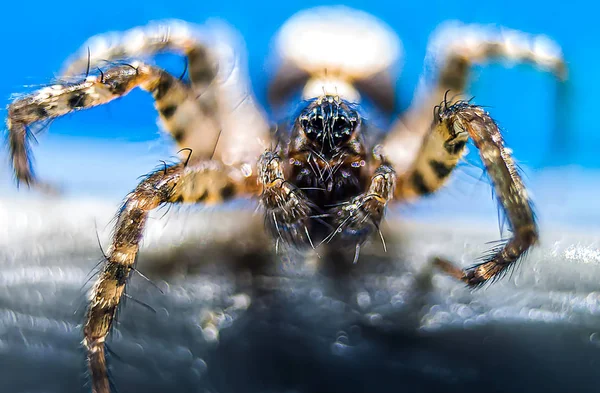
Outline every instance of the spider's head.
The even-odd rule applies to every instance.
[[[300,136],[305,138],[308,145],[314,150],[326,155],[330,155],[340,151],[357,138],[357,131],[360,125],[360,118],[357,112],[351,108],[348,104],[336,96],[325,95],[311,101],[307,107],[302,111],[297,120],[300,131]]]

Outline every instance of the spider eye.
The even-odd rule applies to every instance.
[[[351,139],[358,124],[359,124],[358,115],[333,99],[325,102],[319,102],[317,106],[312,106],[306,109],[301,116],[299,124],[307,140],[311,141],[314,147],[318,148],[322,152],[336,151],[341,148]]]
[[[341,118],[336,120],[332,128],[332,135],[335,145],[340,145],[344,143],[349,140],[352,134],[353,130],[353,126],[346,118]]]
[[[312,141],[316,141],[320,138],[323,139],[323,134],[322,119],[317,119],[316,117],[308,120],[303,120],[301,124],[305,134],[307,138]]]

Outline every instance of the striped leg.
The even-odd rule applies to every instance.
[[[190,202],[217,203],[247,191],[244,184],[239,181],[244,178],[238,171],[214,161],[204,161],[187,167],[184,163],[157,170],[145,178],[126,198],[119,212],[112,241],[105,264],[93,288],[84,326],[84,338],[83,342],[88,354],[88,361],[92,382],[92,392],[97,393],[106,393],[110,392],[105,357],[105,340],[110,330],[120,301],[125,291],[127,279],[135,268],[135,262],[149,212],[166,203]]]
[[[564,80],[567,76],[565,61],[557,44],[543,36],[531,36],[521,32],[476,25],[459,25],[453,24],[440,28],[432,37],[429,44],[426,66],[433,70],[433,83],[428,80],[431,72],[423,76],[410,108],[392,127],[391,131],[382,143],[385,157],[393,164],[399,174],[410,165],[413,156],[421,145],[421,140],[430,129],[432,117],[432,109],[448,97],[452,98],[464,93],[469,81],[470,70],[473,65],[498,60],[506,60],[513,63],[517,62],[530,63],[542,70],[551,72],[560,80]]]
[[[195,94],[188,86],[162,69],[139,63],[133,63],[129,65],[121,65],[110,68],[97,76],[90,76],[81,82],[72,84],[58,84],[44,88],[17,100],[9,105],[7,123],[9,135],[10,152],[17,181],[21,181],[29,185],[36,185],[36,180],[32,171],[29,144],[30,133],[28,128],[36,123],[61,116],[76,111],[104,104],[123,96],[134,88],[139,87],[152,93],[158,111],[164,124],[178,142],[183,144],[190,128],[202,126],[205,131],[205,138],[211,142],[211,151],[194,150],[194,158],[210,157],[218,136],[219,127],[214,120],[209,110],[203,112],[201,107],[197,105]]]
[[[439,257],[434,259],[434,263],[444,271],[471,286],[478,286],[493,278],[501,277],[538,239],[538,231],[531,205],[525,188],[509,152],[505,147],[497,125],[487,112],[480,107],[463,102],[459,102],[451,106],[440,108],[436,123],[426,138],[422,151],[409,171],[398,179],[397,195],[402,198],[433,192],[442,185],[458,161],[468,137],[472,139],[479,151],[481,158],[492,181],[498,202],[506,215],[513,235],[507,242],[492,250],[489,256],[482,262],[464,271],[456,267],[449,261]]]
[[[417,197],[435,192],[445,184],[464,152],[469,135],[464,128],[459,128],[455,120],[459,114],[458,108],[462,108],[460,103],[449,107],[438,106],[437,117],[432,125],[410,167],[398,176],[397,187],[395,193],[399,200],[413,199]]]
[[[185,56],[188,64],[189,85],[195,96],[180,107],[175,117],[180,120],[188,119],[185,125],[180,124],[173,126],[163,118],[166,127],[175,137],[180,148],[191,148],[194,152],[192,159],[219,159],[228,164],[254,163],[270,142],[270,129],[265,115],[253,94],[247,70],[246,59],[243,41],[236,31],[222,24],[213,22],[201,26],[177,20],[163,20],[127,31],[99,35],[88,40],[77,54],[68,61],[64,71],[65,75],[82,74],[90,67],[101,66],[108,61],[151,58],[160,53],[169,52]]]

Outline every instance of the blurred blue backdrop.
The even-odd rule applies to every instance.
[[[397,84],[403,107],[409,103],[423,66],[423,60],[429,35],[439,23],[453,18],[465,22],[492,23],[527,32],[548,35],[561,45],[568,63],[570,78],[557,100],[557,87],[553,77],[524,66],[508,69],[500,65],[487,66],[476,69],[471,90],[477,103],[487,105],[503,127],[507,142],[523,166],[534,168],[573,165],[591,168],[600,167],[596,152],[600,139],[594,115],[596,111],[595,91],[600,90],[600,79],[595,76],[600,54],[594,49],[597,37],[590,32],[598,28],[595,12],[588,6],[574,2],[544,1],[429,1],[345,1],[346,5],[367,11],[382,19],[397,31],[403,41],[405,56],[403,72]],[[245,38],[249,52],[250,72],[258,98],[264,103],[266,83],[271,73],[265,66],[273,35],[285,20],[300,9],[324,4],[313,0],[301,1],[179,1],[173,2],[161,0],[105,2],[85,2],[69,0],[49,1],[5,1],[0,18],[0,33],[4,55],[0,67],[0,99],[8,104],[11,93],[30,91],[27,86],[48,83],[68,57],[90,36],[113,30],[123,30],[158,19],[177,18],[200,23],[210,17],[222,18],[237,28]],[[108,139],[136,142],[158,139],[156,119],[150,98],[142,92],[135,92],[119,102],[60,119],[52,124],[51,133],[73,137],[85,137],[101,143]],[[180,63],[173,71],[180,73],[184,65]]]

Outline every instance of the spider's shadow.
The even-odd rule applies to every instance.
[[[404,267],[402,256],[393,252],[383,253],[378,244],[365,248],[357,264],[353,264],[355,247],[349,247],[347,251],[339,246],[319,247],[318,255],[280,249],[277,254],[267,238],[266,243],[241,251],[226,243],[196,247],[186,245],[172,249],[167,254],[147,255],[140,260],[146,274],[166,280],[183,272],[186,277],[207,277],[219,283],[225,275],[231,287],[229,294],[246,294],[251,301],[250,306],[236,316],[232,324],[220,331],[219,344],[201,352],[209,369],[204,381],[209,389],[222,392],[283,390],[297,387],[302,391],[319,391],[317,376],[331,370],[342,374],[353,368],[357,380],[377,375],[377,360],[386,349],[365,337],[378,337],[379,325],[392,327],[394,340],[401,341],[403,348],[414,348],[418,334],[416,330],[423,310],[428,301],[430,287],[427,279],[419,280],[410,279],[414,274]],[[395,291],[388,282],[404,275],[408,279],[404,289],[411,293],[400,308],[389,306]],[[397,238],[387,246],[397,249],[402,240]],[[356,387],[351,384],[341,391],[350,391]]]
[[[594,349],[581,340],[582,329],[577,327],[541,325],[537,323],[491,323],[467,327],[448,325],[433,331],[423,330],[422,315],[437,305],[449,303],[440,297],[440,290],[431,287],[428,275],[413,271],[410,251],[405,255],[396,251],[411,242],[386,236],[389,253],[365,249],[356,265],[352,264],[353,248],[347,253],[335,248],[319,251],[321,259],[281,252],[276,256],[268,239],[252,239],[253,247],[232,247],[228,240],[218,245],[205,241],[206,246],[188,244],[171,249],[168,254],[147,251],[140,256],[140,270],[155,279],[169,282],[169,293],[161,295],[147,284],[148,292],[134,285],[130,293],[145,300],[159,311],[155,315],[135,306],[129,306],[121,314],[122,339],[111,337],[123,362],[112,360],[115,382],[121,391],[160,391],[261,392],[282,391],[307,392],[395,392],[399,390],[426,392],[479,392],[484,385],[486,391],[501,392],[520,391],[534,379],[536,391],[551,392],[569,391],[573,380],[579,381],[579,392],[593,392],[598,380],[589,359],[595,358]],[[207,309],[226,310],[232,297],[242,293],[251,300],[248,308],[229,313],[226,325],[220,330],[218,343],[205,341],[197,316]],[[134,340],[147,347],[143,355],[122,352]],[[263,232],[243,228],[232,236],[241,241],[240,233],[245,233],[244,239]],[[210,296],[202,295],[207,287]],[[311,268],[310,260],[318,262]]]

